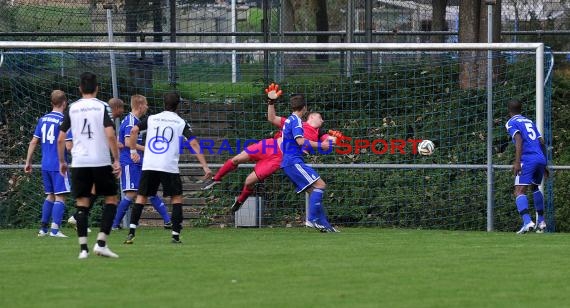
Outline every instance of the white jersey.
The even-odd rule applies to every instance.
[[[98,167],[111,165],[111,161],[110,150],[105,132],[105,127],[114,125],[108,113],[109,111],[108,104],[96,98],[90,98],[88,99],[81,99],[71,104],[65,115],[60,129],[64,131],[71,129],[73,147],[71,151],[72,157],[72,167]]]
[[[190,137],[191,129],[188,123],[174,112],[168,111],[165,111],[148,117],[137,125],[141,131],[146,130],[146,136],[144,157],[142,170],[148,170],[161,171],[171,173],[179,173],[179,169],[178,165],[180,153],[180,142]]]

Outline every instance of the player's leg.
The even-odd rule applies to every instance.
[[[85,167],[80,168],[71,168],[72,194],[76,201],[76,212],[74,215],[76,222],[77,233],[80,250],[79,258],[82,259],[87,258],[89,250],[87,243],[87,224],[89,212],[88,210],[89,204],[89,198],[91,195],[91,190],[94,180],[91,168]]]
[[[182,188],[182,182],[179,174],[175,173],[160,172],[160,181],[162,185],[163,189],[163,196],[170,196],[172,205],[172,213],[171,217],[172,221],[172,243],[181,243],[180,239],[181,229],[182,231],[183,214],[182,205],[183,207]]]
[[[322,203],[325,192],[326,187],[326,183],[320,177],[312,186],[310,191],[309,200],[309,211],[314,211],[313,216],[316,216],[318,224],[319,223],[326,228],[324,231],[329,232],[340,232],[333,227],[330,223],[327,218],[326,212]],[[311,213],[308,214],[311,215]]]
[[[531,185],[531,189],[533,193],[533,200],[534,206],[536,213],[537,218],[536,221],[536,233],[543,233],[546,229],[547,226],[545,221],[544,214],[544,196],[542,192],[539,187],[543,179],[546,166],[544,165],[538,164],[533,175],[533,185]]]
[[[93,206],[95,203],[97,199],[97,194],[95,185],[91,185],[93,186],[90,189],[90,194],[88,198],[88,204],[87,211],[91,211],[90,210]],[[75,225],[76,225],[76,217],[74,212],[69,218],[67,222],[70,224]],[[88,233],[92,232],[90,231],[92,230],[88,228]]]
[[[67,176],[62,176],[58,171],[51,171],[50,175],[54,184],[54,190],[55,200],[52,213],[52,220],[51,231],[50,236],[55,237],[61,237],[66,238],[67,236],[63,234],[60,230],[60,228],[65,210],[65,199],[67,195],[70,191],[70,184]]]
[[[113,173],[113,170],[111,166],[105,166],[101,167],[96,167],[92,168],[95,175],[95,185],[97,189],[97,194],[104,196],[105,205],[104,205],[101,217],[100,230],[97,236],[97,242],[94,247],[94,251],[97,255],[107,257],[118,258],[118,255],[114,253],[108,248],[107,241],[109,235],[110,235],[114,218],[116,214],[118,201],[116,179]]]
[[[120,227],[121,223],[131,204],[134,200],[136,197],[136,191],[124,191],[123,196],[119,203],[117,207],[117,209],[112,225],[112,230],[116,230],[120,229]]]
[[[331,225],[327,218],[326,212],[322,203],[325,192],[326,187],[326,183],[320,177],[311,187],[309,191],[309,210],[308,217],[316,217],[316,222],[324,227],[324,232],[340,232]]]
[[[313,184],[319,180],[320,178],[314,170],[303,163],[298,164],[291,165],[282,168],[287,177],[295,184],[297,193],[300,193],[306,191],[310,192],[309,199],[309,206],[306,225],[323,231],[326,229],[320,221],[320,210],[322,206],[319,201],[319,194],[321,202],[323,193],[314,194],[314,189]],[[319,187],[323,187],[324,181],[318,186]]]
[[[515,182],[514,193],[517,210],[522,219],[523,223],[517,234],[523,234],[534,229],[534,224],[530,216],[528,206],[528,199],[526,195],[527,190],[527,186],[532,185],[532,172],[530,164],[524,162],[521,166],[521,170],[519,174],[515,176]]]
[[[113,221],[112,228],[114,230],[119,229],[120,225],[132,202],[136,195],[140,178],[141,168],[139,165],[131,164],[121,165],[121,188],[123,192],[123,196],[119,203],[117,207],[117,211]]]
[[[183,203],[183,199],[181,195],[176,195],[171,197],[172,207],[172,229],[171,233],[172,237],[172,243],[181,243],[180,236],[182,228],[183,218],[183,208],[182,210]]]
[[[41,222],[40,230],[38,232],[38,236],[41,237],[48,235],[49,223],[50,219],[52,216],[52,212],[55,200],[53,184],[50,176],[48,171],[42,171],[42,180],[44,185],[44,189],[46,197],[44,200],[42,207]]]
[[[514,193],[516,200],[517,209],[522,218],[523,222],[521,229],[516,234],[523,234],[529,231],[531,231],[535,228],[535,224],[531,219],[528,207],[528,199],[526,195],[527,187],[533,185],[535,181],[535,173],[537,173],[537,168],[542,168],[545,166],[532,162],[523,162],[521,165],[521,170],[519,174],[515,177],[515,186]]]
[[[240,194],[231,206],[231,211],[234,212],[238,211],[241,207],[247,198],[253,193],[255,186],[255,184],[259,182],[260,180],[255,172],[256,171],[252,171],[246,178],[244,185]]]
[[[522,219],[523,223],[522,228],[516,233],[523,234],[534,229],[534,224],[530,216],[528,206],[528,199],[526,195],[526,191],[527,187],[526,185],[515,185],[514,193],[515,197],[515,201],[517,208],[517,210]]]
[[[227,160],[214,176],[213,178],[205,181],[202,190],[207,190],[218,184],[222,181],[223,177],[237,168],[239,164],[245,163],[250,161],[250,156],[246,151],[242,151],[241,153]]]
[[[533,196],[533,200],[534,206],[536,213],[536,232],[538,233],[542,233],[545,231],[547,226],[545,221],[544,214],[544,197],[538,186],[539,185],[532,185]]]
[[[131,214],[129,228],[129,232],[125,241],[123,242],[126,244],[133,244],[137,229],[144,206],[148,199],[148,197],[156,195],[158,188],[160,184],[160,179],[157,171],[149,170],[143,170],[141,176],[138,191],[135,203],[131,211]]]
[[[171,218],[169,214],[168,213],[168,209],[162,199],[157,195],[149,197],[149,200],[154,209],[159,213],[163,220],[165,229],[171,229],[172,225]]]
[[[255,184],[263,181],[274,173],[280,168],[280,164],[282,159],[282,155],[273,153],[263,153],[255,156],[258,161],[254,167],[254,171],[249,174],[246,179],[244,185],[240,194],[233,203],[231,207],[231,212],[236,212],[253,192],[255,187]]]

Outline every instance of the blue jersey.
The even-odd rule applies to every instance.
[[[298,145],[295,138],[303,137],[304,133],[302,121],[297,115],[293,114],[288,117],[283,126],[282,134],[283,138],[282,148],[283,156],[281,167],[286,167],[298,163],[302,163],[304,162],[302,157],[303,153],[303,146]]]
[[[542,137],[534,123],[530,120],[521,115],[516,115],[507,121],[506,128],[514,143],[515,141],[514,137],[517,132],[522,136],[522,145],[521,162],[536,162],[546,164],[546,158],[542,150],[540,139]]]
[[[59,163],[57,151],[57,139],[59,135],[60,126],[63,121],[63,113],[53,111],[40,118],[34,132],[34,136],[40,140],[42,154],[41,167],[43,171],[59,171]]]
[[[130,137],[130,133],[133,126],[139,123],[140,121],[134,114],[130,113],[122,120],[119,130],[119,134],[118,138],[119,142],[125,146],[120,150],[120,165],[134,164],[130,156],[130,149],[127,145],[125,141],[126,137]],[[143,142],[142,134],[138,134],[137,144],[144,145]],[[141,159],[137,164],[142,166],[142,158],[143,152],[138,150],[138,153]]]

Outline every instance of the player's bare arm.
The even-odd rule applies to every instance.
[[[194,154],[200,163],[203,169],[204,173],[202,180],[210,178],[214,175],[208,166],[207,162],[199,144],[199,143],[196,138],[193,138],[190,142],[190,146],[191,146],[195,154]]]
[[[515,176],[519,174],[522,168],[521,167],[522,146],[522,138],[519,132],[517,132],[513,137],[515,141],[515,159],[513,163],[512,169]]]
[[[73,147],[73,142],[69,140],[66,140],[65,145],[66,150],[69,152],[71,152],[71,151]]]
[[[541,137],[539,137],[539,141],[540,143],[541,149],[545,157],[548,158],[547,153],[547,151],[545,143],[543,138]],[[545,168],[545,172],[544,175],[547,179],[550,175],[550,172],[548,168]],[[548,160],[547,163],[548,165]]]
[[[276,115],[275,107],[274,104],[268,104],[267,119],[271,124],[281,129],[282,117]]]
[[[138,136],[140,131],[139,127],[136,125],[131,128],[131,129],[129,138],[125,138],[126,145],[130,148],[130,155],[133,162],[137,163],[140,161],[140,157],[138,153],[137,152],[137,145],[136,140],[138,140]],[[143,149],[144,151],[144,146]]]
[[[66,133],[60,130],[59,135],[57,141],[57,147],[58,157],[60,168],[60,173],[63,177],[64,176],[68,173],[67,172],[68,167],[64,156],[66,145]]]
[[[39,138],[35,137],[32,137],[28,147],[26,160],[24,170],[27,173],[31,173],[32,169],[32,159],[33,153],[35,149],[39,143]]]
[[[109,126],[105,127],[105,132],[108,142],[110,150],[114,160],[112,165],[113,169],[113,175],[114,173],[117,177],[120,176],[121,170],[119,160],[119,151],[116,137],[114,128],[112,126]]]

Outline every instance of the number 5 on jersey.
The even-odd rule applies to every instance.
[[[532,140],[535,140],[537,136],[535,131],[532,125],[532,123],[525,123],[525,126],[528,133],[528,137]]]

